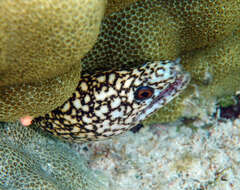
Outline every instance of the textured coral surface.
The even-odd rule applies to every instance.
[[[105,15],[108,15],[114,12],[117,12],[124,8],[128,6],[132,3],[140,0],[108,0],[107,5],[105,12]]]
[[[85,57],[83,63],[88,64],[87,71],[96,69],[98,70],[115,67],[124,67],[135,64],[142,64],[142,61],[161,59],[172,59],[177,57],[181,53],[187,50],[191,50],[213,44],[215,42],[222,39],[231,34],[234,29],[240,25],[240,17],[239,13],[240,7],[240,0],[220,1],[211,1],[207,0],[201,1],[196,0],[190,1],[184,1],[142,0],[134,3],[119,12],[113,13],[106,17],[103,21],[98,40],[94,47]],[[91,65],[95,68],[90,68]]]
[[[97,41],[92,50],[90,50],[96,40],[100,23],[104,10],[105,1],[71,1],[67,3],[58,0],[50,1],[33,0],[26,2],[22,2],[15,6],[16,1],[1,1],[1,26],[1,57],[0,68],[1,72],[0,85],[15,84],[25,81],[32,81],[27,90],[25,83],[17,86],[8,87],[1,87],[0,120],[12,120],[25,114],[39,115],[62,103],[73,91],[80,73],[80,59],[84,56],[82,63],[84,72],[92,73],[103,70],[115,68],[123,69],[140,65],[147,61],[152,61],[164,59],[174,59],[182,55],[182,62],[193,77],[193,82],[204,86],[199,89],[207,89],[202,93],[208,92],[212,95],[221,96],[227,92],[231,93],[236,90],[236,86],[238,82],[239,58],[239,43],[238,31],[240,24],[240,0],[223,1],[197,0],[190,1],[186,0],[182,1],[173,0],[169,1],[158,0],[124,1],[108,1],[107,13],[101,25],[101,30]],[[176,119],[181,113],[181,105],[177,106],[166,107],[167,112],[177,114],[164,114],[160,120],[165,121]],[[66,78],[58,78],[58,74],[69,72],[68,76],[76,80],[67,83],[68,88],[65,88]],[[227,75],[232,75],[225,80],[220,80]],[[228,85],[233,80],[234,89]],[[38,96],[43,91],[49,95]],[[220,86],[224,86],[222,92],[218,90]],[[43,83],[42,78],[49,78]],[[178,107],[176,111],[170,107]],[[181,99],[174,101],[181,103]],[[40,65],[34,68],[33,64]],[[58,81],[60,85],[56,85],[56,80]],[[41,103],[44,98],[46,103]],[[40,80],[42,82],[32,83]],[[24,4],[25,9],[21,9]],[[6,97],[11,94],[11,98]],[[221,72],[221,68],[225,71]]]
[[[178,45],[179,39],[178,31],[179,27],[172,16],[161,6],[160,1],[152,0],[143,0],[135,3],[119,12],[113,13],[108,16],[103,20],[100,33],[97,41],[92,50],[86,54],[83,59],[83,72],[92,72],[115,68],[119,69],[133,67],[137,65],[142,65],[144,62],[165,59],[171,60],[176,58],[180,53]]]
[[[187,50],[191,50],[195,48],[203,47],[207,45],[211,46],[215,42],[223,39],[227,36],[230,35],[235,28],[240,25],[240,13],[239,15],[240,7],[240,1],[238,0],[181,0],[171,0],[167,1],[162,1],[161,5],[163,5],[171,15],[175,18],[177,23],[181,26],[179,33],[180,37],[180,41],[181,51]]]
[[[181,115],[184,108],[182,103],[187,96],[196,90],[204,97],[208,98],[212,96],[221,96],[234,93],[239,87],[240,64],[239,59],[240,51],[239,47],[240,41],[239,37],[240,15],[240,0],[220,1],[199,0],[187,1],[174,1],[143,0],[134,3],[118,12],[106,16],[102,24],[98,40],[91,51],[87,53],[83,60],[83,72],[94,72],[97,70],[104,70],[112,68],[127,68],[142,64],[147,61],[166,59],[174,59],[180,56],[182,60],[181,62],[184,66],[192,75],[192,85],[198,88],[194,90],[193,86],[189,86],[188,92],[184,95],[176,99],[153,116],[149,121],[155,122],[162,121],[171,121],[176,119]]]
[[[39,115],[47,112],[62,104],[72,93],[76,87],[80,77],[81,69],[80,61],[83,56],[95,43],[99,30],[101,20],[104,14],[105,1],[92,0],[94,1],[82,0],[76,1],[72,0],[68,1],[54,0],[31,0],[27,1],[7,0],[0,1],[0,86],[0,120],[5,121],[14,120],[26,114],[30,114],[33,116]]]
[[[211,47],[199,49],[195,51],[187,53],[183,55],[183,64],[186,70],[190,71],[192,76],[193,82],[199,86],[202,96],[206,97],[215,96],[221,97],[222,96],[230,95],[239,90],[240,76],[239,78],[240,70],[240,28],[233,32],[224,39],[219,41],[212,46]]]
[[[1,165],[0,174],[0,184],[3,189],[13,189],[24,190],[28,189],[57,190],[106,190],[106,186],[109,181],[102,175],[94,173],[85,166],[84,158],[74,153],[68,145],[56,139],[54,139],[36,129],[26,128],[17,123],[8,124],[0,123],[0,167]]]
[[[25,115],[37,116],[38,115],[44,113],[48,110],[54,109],[56,105],[62,104],[72,93],[75,89],[79,81],[80,75],[80,69],[77,64],[73,69],[68,72],[53,79],[45,80],[35,84],[24,83],[19,85],[13,86],[0,87],[0,94],[1,92],[0,101],[0,121],[10,121],[15,120]]]
[[[0,17],[1,21],[0,29],[1,65],[0,69],[1,73],[1,81],[0,86],[13,84],[17,84],[25,82],[36,82],[55,77],[66,72],[70,71],[72,65],[78,63],[85,53],[89,51],[94,44],[98,35],[99,27],[103,13],[104,1],[92,1],[90,4],[88,0],[73,1],[47,0],[35,0],[25,1],[5,0],[0,2]]]

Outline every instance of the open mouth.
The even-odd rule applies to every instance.
[[[176,96],[183,90],[185,89],[190,80],[190,75],[187,73],[180,73],[182,74],[178,74],[175,81],[174,82],[169,84],[168,87],[161,92],[152,102],[149,106],[150,107],[157,102],[165,98],[166,96],[166,102],[164,102],[164,104],[168,103],[171,100],[170,97],[174,98]],[[167,99],[169,98],[170,100]]]
[[[177,72],[176,80],[172,83],[171,83],[153,99],[151,103],[147,106],[137,118],[138,121],[145,119],[148,116],[155,111],[163,106],[169,102],[181,93],[187,86],[190,80],[190,74],[186,72],[179,72],[178,74]]]

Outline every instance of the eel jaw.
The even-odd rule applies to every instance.
[[[150,116],[153,113],[165,105],[177,96],[186,88],[189,83],[191,78],[189,73],[187,72],[178,72],[176,78],[176,80],[168,85],[164,90],[156,90],[158,91],[156,96],[154,97],[153,98],[147,107],[142,110],[141,109],[141,113],[134,119],[135,122],[139,122]]]

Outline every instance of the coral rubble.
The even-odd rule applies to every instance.
[[[129,190],[141,189],[148,190],[166,190],[170,189],[179,190],[185,189],[194,190],[218,190],[222,189],[227,190],[238,190],[240,183],[240,153],[239,149],[240,131],[240,120],[237,119],[233,121],[229,120],[223,121],[218,118],[214,118],[212,114],[216,111],[216,104],[213,102],[210,106],[208,101],[204,103],[208,106],[197,106],[194,108],[190,108],[191,114],[199,117],[191,123],[193,124],[175,123],[168,124],[163,125],[159,124],[144,127],[137,133],[128,132],[125,136],[121,136],[104,142],[98,142],[81,145],[77,144],[73,146],[80,154],[85,155],[91,168],[97,169],[104,172],[116,186],[116,190],[128,189]]]

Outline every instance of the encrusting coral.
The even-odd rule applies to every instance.
[[[232,95],[239,89],[240,77],[239,78],[240,70],[240,28],[233,32],[227,37],[223,40],[219,41],[212,46],[184,54],[182,57],[184,61],[183,64],[184,68],[190,71],[191,70],[192,79],[194,83],[198,86],[199,90],[205,98],[213,96],[219,97]]]
[[[119,10],[108,15],[103,20],[99,37],[93,48],[85,55],[95,42],[104,8],[105,2],[97,3],[84,1],[80,4],[73,2],[66,4],[56,1],[54,6],[48,1],[35,1],[23,2],[14,8],[16,1],[1,1],[2,14],[1,19],[5,24],[1,24],[1,78],[0,87],[1,91],[0,112],[0,119],[6,121],[17,119],[25,114],[40,115],[59,105],[70,96],[77,84],[81,66],[77,64],[83,56],[83,72],[91,73],[112,68],[130,68],[141,64],[146,61],[152,61],[166,59],[175,59],[180,55],[185,55],[186,50],[190,50],[194,56],[186,56],[191,58],[181,61],[187,64],[188,71],[193,72],[197,63],[192,64],[195,56],[193,49],[199,48],[210,47],[229,36],[233,30],[239,26],[239,10],[240,4],[239,0],[235,1],[186,1],[166,1],[146,0],[134,2],[130,1],[109,1],[107,11]],[[57,78],[64,72],[74,80],[67,83],[68,88],[62,85],[68,79]],[[11,17],[12,13],[22,7],[26,3],[25,11],[19,11],[17,17]],[[5,23],[15,23],[16,27],[10,30]],[[86,15],[91,15],[90,20],[84,19]],[[38,96],[43,91],[49,95]],[[84,7],[85,12],[76,11]],[[54,20],[56,12],[59,18]],[[36,63],[41,66],[32,67]],[[6,36],[6,31],[12,31]],[[39,103],[43,98],[45,103]],[[54,78],[58,85],[54,85]],[[32,71],[37,69],[37,74]],[[5,96],[11,94],[11,98]],[[67,40],[60,41],[59,38]],[[65,7],[64,11],[60,7]],[[22,83],[26,81],[32,83]],[[68,19],[65,19],[66,14]]]
[[[36,129],[28,128],[22,126],[18,123],[0,123],[0,164],[1,168],[0,177],[0,187],[7,189],[14,189],[23,190],[30,189],[59,190],[110,190],[106,187],[108,180],[103,175],[94,173],[86,167],[83,158],[76,154],[68,145],[41,132]]]
[[[118,12],[113,13],[106,17],[103,21],[98,39],[92,50],[87,53],[83,60],[83,72],[94,72],[98,70],[104,70],[112,68],[127,68],[142,64],[142,62],[165,59],[174,59],[181,55],[183,65],[192,75],[193,85],[201,77],[207,74],[211,75],[213,84],[204,92],[213,91],[224,84],[230,88],[229,81],[219,80],[224,74],[219,75],[220,68],[224,68],[226,74],[231,74],[235,87],[238,83],[237,77],[239,73],[236,69],[240,67],[237,56],[239,57],[238,48],[232,48],[231,39],[235,44],[239,44],[239,37],[231,37],[233,31],[238,29],[240,25],[240,17],[239,13],[240,7],[240,0],[222,1],[208,1],[210,0],[199,1],[195,0],[191,1],[169,1],[143,0],[134,3]],[[184,108],[183,101],[187,96],[181,96],[163,108],[150,121],[171,121],[177,119],[181,114]],[[208,64],[215,68],[217,72],[212,73],[207,73],[205,63],[199,64],[200,59],[196,59],[197,55],[202,51],[208,52],[211,48],[212,55],[208,59]],[[234,55],[233,64],[230,59],[224,61],[225,54],[230,54]],[[218,49],[218,45],[222,46],[226,37],[230,43],[225,44],[222,48]],[[223,60],[214,58],[213,54],[218,54]],[[190,87],[185,94],[190,94],[194,88]],[[214,95],[221,96],[221,93],[215,94],[211,93],[210,96]],[[231,93],[237,88],[232,88]],[[205,57],[203,52],[201,58]],[[200,65],[205,69],[201,70]],[[199,89],[207,89],[203,87]],[[235,65],[234,68],[231,64]]]
[[[53,108],[57,105],[65,101],[72,93],[75,89],[80,77],[80,69],[78,65],[76,65],[68,72],[55,78],[42,81],[35,84],[24,83],[22,84],[12,86],[0,87],[0,94],[1,92],[0,101],[0,121],[10,121],[15,120],[25,115],[32,115],[30,116],[38,115],[45,112],[47,110]]]
[[[1,36],[1,71],[5,71],[2,75],[0,86],[19,84],[26,82],[38,82],[46,79],[53,78],[69,71],[74,64],[78,63],[83,56],[88,52],[95,43],[98,33],[101,20],[104,13],[104,1],[94,1],[90,3],[86,0],[75,1],[71,0],[67,2],[56,0],[51,1],[47,0],[14,1],[10,0],[5,0],[0,2]]]
[[[119,12],[113,13],[105,18],[102,23],[100,33],[97,41],[92,50],[90,50],[82,60],[83,66],[83,72],[89,72],[93,73],[96,71],[102,71],[113,68],[124,69],[133,67],[137,65],[142,65],[145,61],[166,60],[175,60],[180,53],[178,45],[179,41],[179,37],[178,33],[179,27],[172,16],[160,5],[160,1],[152,0],[144,0],[142,1],[137,1]]]
[[[114,12],[117,12],[128,6],[133,3],[137,1],[140,1],[138,0],[108,0],[106,8],[105,13],[106,16]]]
[[[188,97],[195,90],[200,94],[199,98],[206,99],[219,98],[233,95],[240,90],[240,76],[240,30],[238,29],[233,32],[227,37],[223,40],[219,41],[210,47],[198,49],[193,51],[182,54],[182,64],[185,69],[191,73],[192,79],[191,83],[196,87],[191,86],[179,97],[178,97],[169,104],[164,107],[144,123],[163,121],[165,122],[172,121],[180,117],[185,107],[184,99]]]
[[[83,60],[87,72],[91,71],[102,70],[114,67],[133,67],[133,65],[138,65],[147,60],[174,59],[181,53],[187,50],[191,50],[209,45],[210,46],[217,41],[223,39],[231,33],[240,23],[240,17],[239,13],[240,5],[240,1],[201,1],[183,1],[182,4],[177,1],[142,0],[132,4],[121,11],[112,14],[106,17],[103,21],[98,39],[92,50],[87,53]],[[181,16],[175,16],[176,11],[181,12]],[[172,8],[176,6],[176,10]]]
[[[240,7],[240,1],[238,0],[181,0],[182,1],[177,0],[163,1],[161,0],[161,5],[166,8],[167,12],[169,12],[175,18],[176,22],[180,25],[180,29],[179,33],[180,37],[179,40],[181,51],[191,50],[202,47],[207,46],[212,46],[212,44],[220,40],[222,40],[229,35],[230,35],[235,28],[240,25],[240,13],[239,15]]]
[[[72,93],[77,86],[81,71],[81,67],[80,60],[93,46],[97,38],[101,21],[103,17],[105,8],[106,1],[92,0],[94,1],[82,0],[76,1],[72,0],[68,1],[53,0],[33,0],[27,1],[5,0],[0,2],[0,85],[0,121],[12,121],[27,114],[36,116],[47,112],[62,104]]]

